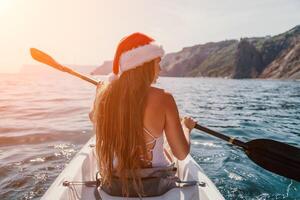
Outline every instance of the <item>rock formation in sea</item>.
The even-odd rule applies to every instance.
[[[230,76],[233,78],[250,78],[257,77],[263,71],[264,67],[263,61],[261,55],[254,45],[246,39],[241,39],[238,45],[235,56],[235,62],[233,66],[235,67],[233,70],[233,74]]]

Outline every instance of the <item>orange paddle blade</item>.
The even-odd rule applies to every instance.
[[[61,71],[66,71],[64,67],[58,63],[50,56],[42,51],[35,48],[30,48],[30,51],[32,58],[42,63],[46,64],[55,68]]]
[[[73,75],[74,76],[76,76],[91,83],[95,85],[99,85],[99,81],[93,79],[86,76],[71,69],[67,67],[63,66],[54,60],[52,57],[45,53],[35,48],[30,48],[30,51],[32,58],[40,62],[50,66],[63,72],[66,72]]]

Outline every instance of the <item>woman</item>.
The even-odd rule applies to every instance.
[[[123,184],[123,190],[125,194],[128,188],[128,177],[132,177],[140,188],[141,180],[136,169],[151,167],[161,167],[168,166],[170,162],[169,157],[164,150],[164,134],[173,154],[177,159],[182,160],[189,154],[190,146],[189,134],[195,125],[195,121],[188,117],[184,117],[181,122],[175,100],[171,94],[161,89],[150,86],[156,82],[160,69],[160,64],[161,58],[164,54],[162,47],[154,43],[153,39],[141,33],[134,33],[121,40],[116,51],[113,64],[113,72],[109,77],[109,83],[99,85],[97,91],[92,117],[94,124],[96,135],[96,148],[102,181],[109,185],[114,174],[118,175]]]

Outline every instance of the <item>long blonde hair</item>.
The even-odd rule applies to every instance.
[[[122,190],[124,195],[128,195],[128,177],[132,178],[136,187],[141,191],[141,180],[137,172],[144,164],[141,160],[141,156],[146,158],[146,148],[143,131],[143,121],[145,105],[148,92],[155,75],[155,62],[153,60],[133,69],[129,70],[125,72],[116,80],[109,84],[105,84],[98,90],[96,98],[93,119],[94,119],[96,136],[96,150],[100,169],[100,173],[103,182],[110,185],[113,173],[117,173],[123,184]],[[114,160],[116,161],[116,165],[114,166]]]

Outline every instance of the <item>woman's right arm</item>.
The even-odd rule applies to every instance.
[[[172,95],[168,93],[166,93],[165,102],[165,120],[166,118],[165,127],[165,132],[168,143],[171,149],[173,154],[177,159],[182,160],[189,154],[190,148],[190,133],[191,129],[195,127],[195,123],[192,119],[188,118],[184,118],[181,122],[180,119],[178,109],[175,101]]]

